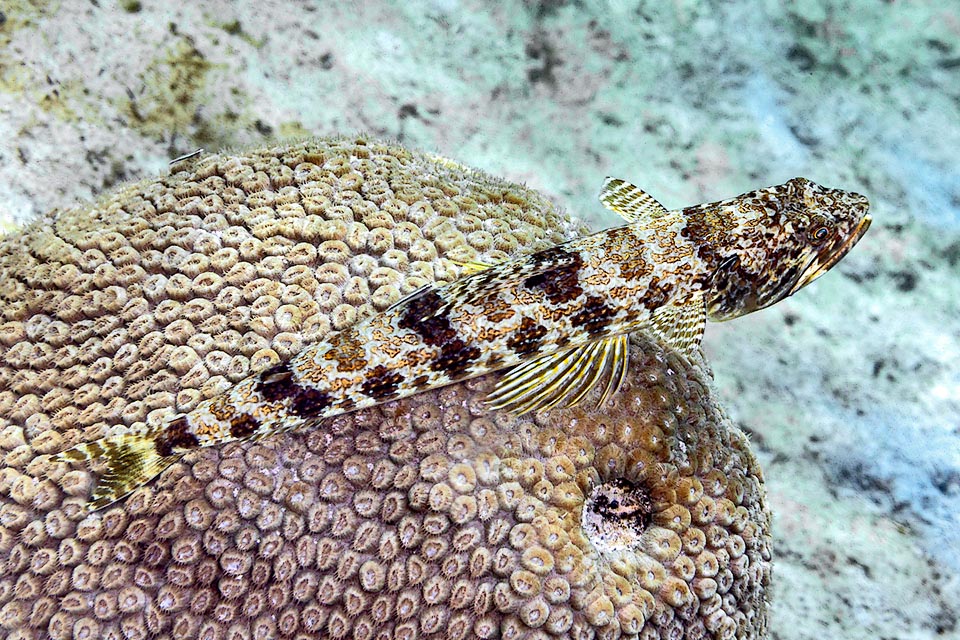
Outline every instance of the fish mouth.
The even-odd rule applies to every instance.
[[[839,244],[830,247],[817,253],[813,259],[804,270],[790,291],[788,295],[792,295],[800,289],[814,281],[828,271],[852,249],[867,231],[872,221],[871,216],[866,215],[858,221],[855,230]]]

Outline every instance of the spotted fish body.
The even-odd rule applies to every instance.
[[[600,199],[630,223],[496,265],[465,264],[470,274],[450,284],[420,290],[383,311],[302,351],[294,358],[241,381],[231,389],[147,433],[115,436],[80,445],[55,456],[56,460],[103,460],[107,464],[89,504],[94,509],[109,505],[151,479],[189,450],[240,440],[255,439],[310,426],[320,420],[499,370],[508,370],[488,399],[492,406],[522,412],[577,404],[595,387],[602,384],[601,403],[618,388],[627,372],[628,334],[643,331],[687,355],[697,350],[706,318],[724,320],[773,304],[823,274],[853,246],[870,224],[865,197],[822,187],[800,177],[782,185],[748,193],[730,200],[669,212],[646,193],[621,180],[607,179]]]

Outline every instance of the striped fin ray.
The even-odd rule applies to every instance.
[[[632,184],[621,179],[606,177],[600,192],[599,198],[603,205],[619,215],[630,223],[643,222],[651,218],[666,215],[668,211],[656,199]]]
[[[688,356],[692,356],[700,346],[706,323],[706,306],[702,295],[694,295],[689,301],[681,304],[668,304],[656,309],[651,317],[650,331],[667,345]]]
[[[491,268],[496,265],[478,260],[472,260],[462,261],[450,259],[450,261],[461,269],[461,276],[469,276]]]
[[[629,338],[627,334],[621,334],[613,338],[614,343],[612,348],[611,359],[611,370],[606,385],[603,390],[595,408],[598,409],[612,396],[618,392],[624,383],[628,371],[629,357]]]
[[[86,462],[93,461],[105,465],[106,469],[99,473],[99,478],[87,507],[91,511],[96,511],[121,499],[149,481],[178,460],[182,454],[161,456],[156,449],[156,438],[162,430],[154,430],[143,433],[133,433],[107,437],[89,443],[81,444],[49,457],[51,462]]]
[[[518,414],[560,407],[571,407],[579,404],[594,387],[606,376],[606,382],[597,406],[601,405],[620,388],[626,375],[628,360],[628,338],[625,334],[610,337],[582,346],[552,353],[519,365],[510,370],[502,377],[497,386],[488,396],[486,401],[493,409],[505,409]]]

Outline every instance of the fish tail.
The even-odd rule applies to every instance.
[[[105,469],[100,474],[87,507],[92,512],[107,506],[123,498],[158,475],[181,457],[182,453],[161,456],[157,448],[157,436],[163,431],[158,429],[142,433],[133,433],[107,437],[79,445],[50,457],[52,462],[84,462],[95,461],[104,465]]]

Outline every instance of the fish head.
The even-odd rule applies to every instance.
[[[715,321],[731,319],[769,306],[795,293],[824,274],[849,252],[870,226],[869,203],[866,197],[853,192],[823,187],[805,178],[795,178],[782,185],[758,190],[716,205],[720,207],[712,219],[726,221],[710,239],[712,265],[706,298],[708,317]]]

